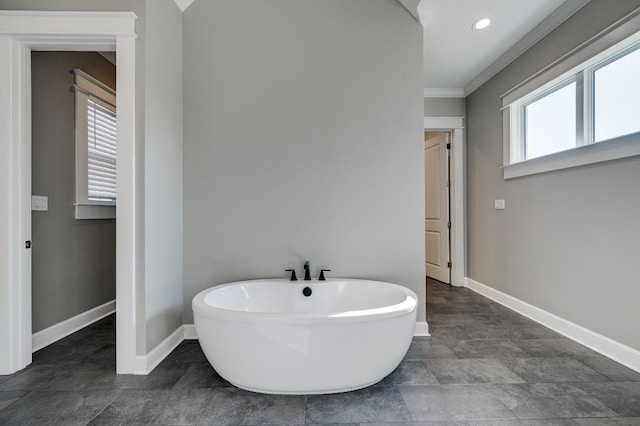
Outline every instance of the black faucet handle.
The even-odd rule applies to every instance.
[[[291,272],[290,282],[291,281],[297,281],[297,279],[296,274],[294,269],[286,269],[285,272]]]
[[[321,269],[319,278],[317,279],[322,281],[326,280],[325,277],[324,272],[327,271],[327,272],[332,270],[328,269]]]

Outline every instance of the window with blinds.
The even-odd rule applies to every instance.
[[[88,200],[100,202],[116,202],[116,114],[108,109],[89,98],[87,111],[88,131]]]
[[[117,193],[116,179],[117,175],[117,127],[115,91],[78,69],[74,69],[75,83],[73,87],[75,92],[76,118],[76,192],[75,215],[76,219],[99,219],[114,218]]]

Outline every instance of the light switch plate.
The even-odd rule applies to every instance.
[[[495,209],[498,210],[504,210],[505,208],[505,200],[501,199],[499,200],[495,200]]]
[[[31,205],[32,211],[48,211],[48,197],[46,196],[32,196]]]

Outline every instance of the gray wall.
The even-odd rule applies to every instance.
[[[184,200],[185,323],[193,322],[191,300],[196,293],[215,284],[261,277],[286,277],[285,268],[295,267],[300,274],[303,260],[310,259],[314,278],[320,265],[333,269],[329,276],[370,278],[395,282],[413,289],[420,297],[419,320],[425,320],[423,211],[424,201],[422,147],[423,108],[422,85],[422,28],[396,0],[269,0],[219,0],[194,2],[184,13],[185,81]]]
[[[640,158],[636,157],[504,181],[502,177],[502,119],[499,111],[501,94],[639,5],[639,0],[592,0],[589,4],[531,49],[467,98],[467,164],[468,276],[476,280],[636,349],[640,349],[640,334],[637,328],[640,318],[637,302],[640,298],[637,263],[640,258],[640,184]],[[494,211],[493,202],[497,198],[506,199],[506,211]]]
[[[69,72],[74,68],[79,68],[110,87],[115,88],[115,66],[96,53],[84,52],[32,52],[32,193],[49,197],[49,210],[32,212],[32,328],[34,333],[107,302],[115,299],[115,220],[74,220],[75,184],[75,110],[74,93],[70,89],[74,82],[74,76]]]
[[[146,353],[152,349],[169,335],[182,325],[183,283],[183,219],[182,122],[183,118],[182,77],[182,14],[173,0],[146,0],[146,27],[145,130],[145,211],[145,277]]]
[[[466,98],[432,98],[424,97],[424,117],[465,117],[466,113]]]

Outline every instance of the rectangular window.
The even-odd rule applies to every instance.
[[[504,179],[572,167],[636,155],[640,155],[640,121],[637,116],[640,109],[640,32],[588,56],[584,51],[572,54],[583,59],[579,64],[573,57],[563,58],[570,66],[560,61],[552,65],[557,68],[568,70],[542,84],[534,85],[536,81],[544,81],[545,73],[553,74],[554,68],[544,70],[502,96],[505,114],[505,156]]]
[[[640,132],[640,49],[636,48],[594,70],[593,74],[594,90],[594,141],[599,142],[625,135]]]
[[[574,81],[562,86],[524,106],[525,122],[525,159],[535,158],[576,147],[576,107],[575,103],[576,91],[576,83]]]
[[[115,218],[116,193],[116,178],[117,128],[115,91],[82,71],[74,68],[75,82],[74,86],[76,117],[76,192],[75,215],[76,219],[96,219]]]

